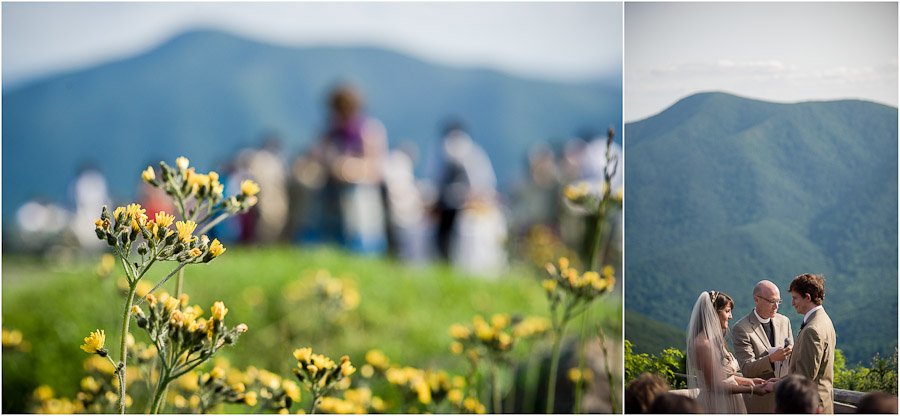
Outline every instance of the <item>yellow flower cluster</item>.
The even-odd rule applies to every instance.
[[[187,306],[189,297],[185,294],[178,298],[173,298],[163,291],[158,298],[152,294],[147,295],[149,314],[145,314],[141,308],[135,305],[131,311],[137,321],[137,326],[147,331],[151,338],[161,345],[173,342],[179,349],[178,357],[184,354],[185,361],[191,354],[215,351],[225,343],[232,344],[238,336],[247,330],[246,324],[240,324],[230,330],[225,327],[224,318],[228,311],[223,302],[215,302],[211,309],[211,317],[207,320],[201,317],[203,311],[198,305],[192,306]]]
[[[454,340],[449,347],[454,354],[461,354],[468,348],[486,347],[488,352],[501,353],[510,350],[520,338],[540,336],[550,328],[550,322],[546,318],[530,317],[523,319],[517,317],[513,319],[507,314],[496,314],[491,317],[491,321],[487,322],[482,316],[478,315],[473,318],[472,325],[452,324],[449,330],[449,334]],[[477,354],[477,351],[470,351]]]
[[[380,413],[384,411],[386,407],[385,403],[380,397],[374,396],[369,388],[361,388],[357,389],[349,389],[344,392],[342,399],[331,397],[323,397],[316,408],[326,413],[335,414],[363,414],[373,412]]]
[[[334,385],[355,373],[356,369],[351,363],[348,356],[343,356],[339,364],[324,355],[318,354],[313,354],[311,348],[300,348],[295,350],[293,354],[297,361],[297,367],[292,371],[295,375],[315,397],[319,397],[330,391]]]
[[[360,297],[355,280],[349,277],[332,277],[328,270],[320,269],[315,271],[312,278],[307,277],[296,280],[285,286],[284,293],[285,299],[293,302],[312,301],[318,303],[317,309],[323,312],[324,317],[333,323],[343,320],[347,312],[356,309],[360,302]]]
[[[2,348],[16,349],[24,352],[30,351],[31,347],[29,342],[24,340],[22,332],[19,330],[8,330],[5,328],[2,329]]]
[[[590,184],[586,182],[578,182],[580,183],[566,185],[563,190],[563,194],[567,203],[573,208],[590,213],[598,213],[602,204],[610,200],[621,203],[623,196],[623,188],[621,187],[611,194],[609,184],[605,182],[598,184]]]
[[[582,273],[570,266],[567,258],[563,257],[558,260],[559,270],[551,263],[546,263],[546,268],[549,278],[543,280],[542,284],[550,299],[559,299],[560,292],[564,292],[576,298],[590,300],[613,289],[615,282],[615,269],[611,266],[607,265],[602,268],[602,275],[592,271]]]

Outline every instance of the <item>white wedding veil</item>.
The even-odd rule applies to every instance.
[[[721,325],[712,301],[719,294],[713,291],[701,293],[693,308],[687,333],[687,377],[688,387],[692,389],[699,389],[698,401],[706,413],[714,413],[718,414],[735,412],[730,407],[730,390],[724,382],[725,376],[724,370],[725,360],[725,342]],[[709,346],[709,355],[701,354],[704,358],[698,357],[697,344],[708,342]]]

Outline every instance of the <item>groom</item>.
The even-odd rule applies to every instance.
[[[787,372],[787,363],[785,359],[791,355],[791,346],[785,346],[785,338],[790,339],[793,345],[793,339],[790,321],[786,316],[776,313],[782,301],[778,287],[768,280],[763,280],[756,285],[753,291],[755,307],[751,312],[736,323],[732,333],[734,351],[744,377],[768,379],[784,376]],[[745,401],[748,413],[773,413],[775,407],[774,393],[762,396],[745,395]]]
[[[815,383],[818,391],[819,404],[824,414],[834,414],[833,393],[833,370],[836,336],[832,322],[822,306],[825,292],[824,287],[825,278],[821,275],[804,274],[794,278],[789,287],[792,299],[792,303],[797,313],[805,315],[803,321],[790,362],[790,373],[803,375]]]

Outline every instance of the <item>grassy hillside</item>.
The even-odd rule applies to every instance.
[[[377,348],[402,365],[442,369],[461,375],[468,369],[465,358],[449,353],[451,323],[470,322],[477,313],[489,318],[494,313],[548,316],[547,302],[539,280],[526,271],[516,271],[492,281],[471,277],[442,266],[415,267],[384,260],[359,257],[328,249],[307,250],[294,247],[258,248],[233,246],[224,256],[209,264],[189,267],[185,279],[185,292],[191,295],[190,304],[199,304],[207,310],[214,301],[223,300],[229,311],[225,321],[231,326],[243,321],[250,327],[237,344],[220,352],[238,369],[253,365],[288,377],[296,362],[291,353],[296,348],[308,346],[329,356],[349,355],[353,363],[362,363],[367,350]],[[25,411],[22,402],[38,384],[48,384],[60,395],[73,397],[83,373],[82,362],[88,356],[78,348],[84,337],[97,328],[106,330],[112,356],[117,356],[122,300],[111,277],[103,279],[94,274],[95,261],[51,265],[36,259],[5,255],[3,261],[3,328],[20,330],[33,347],[29,353],[3,354],[3,411]],[[333,325],[324,318],[322,305],[310,300],[296,300],[303,290],[299,282],[310,279],[317,269],[325,269],[333,276],[348,277],[356,283],[361,303]],[[613,340],[621,337],[621,300],[612,294],[595,303],[592,316]],[[548,340],[521,344],[514,353],[520,357],[549,350]],[[135,330],[138,342],[146,342],[146,335]],[[160,276],[165,268],[160,266],[150,279]],[[569,335],[574,335],[578,329],[571,325]],[[163,288],[173,291],[172,283]]]
[[[634,353],[658,354],[666,348],[674,347],[682,351],[686,350],[685,340],[686,336],[684,331],[666,324],[660,322],[636,312],[626,309],[625,312],[625,338],[631,342]]]
[[[626,167],[626,303],[630,309],[677,328],[686,327],[693,302],[702,290],[721,290],[735,298],[735,317],[746,315],[753,306],[750,292],[757,281],[768,278],[782,289],[782,298],[788,299],[787,286],[794,276],[808,272],[826,275],[825,307],[835,323],[839,345],[850,363],[869,359],[876,352],[889,355],[897,345],[897,108],[861,101],[816,102],[777,104],[747,99],[723,93],[704,93],[685,98],[657,116],[626,125]],[[801,318],[786,302],[779,311],[793,320],[797,332]],[[859,314],[860,305],[878,308],[878,314]]]

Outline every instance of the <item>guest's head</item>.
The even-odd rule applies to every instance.
[[[654,414],[702,414],[703,412],[699,404],[693,399],[684,395],[669,393],[665,393],[657,397],[649,409],[649,413]]]
[[[721,292],[712,291],[707,293],[709,293],[713,306],[717,313],[723,331],[728,329],[728,322],[732,317],[732,310],[734,306],[734,302],[730,296]]]
[[[865,414],[898,414],[898,398],[888,393],[880,391],[876,391],[865,394],[857,404],[857,408],[856,413]]]
[[[825,280],[824,276],[806,273],[798,276],[794,278],[789,287],[792,299],[792,303],[797,313],[804,314],[815,307],[823,304],[825,292],[824,286]]]
[[[755,309],[760,318],[767,319],[772,318],[776,313],[781,302],[780,292],[776,285],[770,281],[766,280],[762,280],[756,285],[753,291],[753,296],[755,304]]]
[[[351,119],[357,115],[362,106],[362,97],[358,90],[348,84],[341,84],[334,88],[331,93],[329,99],[329,106],[332,112],[338,121],[343,122]]]
[[[775,413],[792,414],[815,414],[819,412],[819,401],[818,394],[815,383],[802,375],[792,374],[783,378],[776,386],[775,393]]]
[[[625,409],[626,413],[647,413],[656,398],[668,392],[669,387],[665,380],[657,374],[651,373],[643,373],[633,380],[626,386],[625,395]]]

